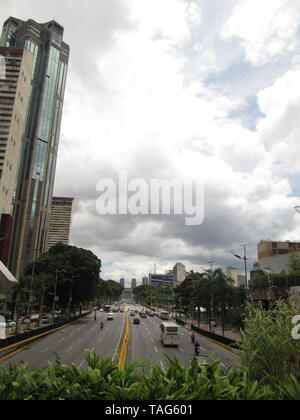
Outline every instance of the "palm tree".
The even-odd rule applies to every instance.
[[[222,326],[222,330],[223,336],[225,333],[225,323],[227,310],[231,303],[233,293],[232,280],[230,279],[223,273],[222,269],[219,268],[215,270],[210,270],[203,275],[208,281],[209,290],[210,298],[210,309],[209,313],[210,317],[210,329],[211,325],[212,315],[215,319],[219,313],[221,320]]]

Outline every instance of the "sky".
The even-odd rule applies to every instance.
[[[65,28],[64,39],[70,46],[71,52],[55,184],[55,195],[75,198],[71,240],[72,244],[92,250],[102,261],[102,278],[118,280],[125,277],[127,285],[133,277],[139,281],[156,267],[159,273],[172,268],[176,262],[183,262],[188,270],[201,270],[209,267],[208,261],[214,261],[214,267],[236,266],[243,275],[243,264],[230,253],[243,254],[242,244],[246,243],[249,269],[257,258],[257,244],[261,239],[300,240],[300,216],[293,207],[299,205],[300,99],[300,0],[88,0],[84,2],[77,0],[1,0],[1,20],[14,16],[25,20],[31,18],[41,23],[55,19]],[[185,225],[185,215],[169,214],[126,214],[106,215],[98,213],[97,202],[102,193],[96,188],[100,180],[111,180],[117,184],[120,171],[127,174],[129,180],[139,180],[149,185],[153,179],[202,181],[204,188],[203,202],[204,218],[200,225]]]

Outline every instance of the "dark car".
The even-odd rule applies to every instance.
[[[139,318],[135,318],[133,322],[133,324],[140,324],[140,319]]]

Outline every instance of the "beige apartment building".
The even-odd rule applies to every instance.
[[[271,270],[271,272],[279,274],[283,271],[289,272],[287,271],[289,270],[288,266],[292,252],[296,252],[300,256],[300,242],[286,241],[267,241],[261,240],[257,247],[258,253],[258,266],[267,268]]]
[[[34,63],[34,57],[29,51],[19,48],[10,48],[0,47],[1,66],[0,79],[0,218],[2,214],[12,214],[12,204],[14,192],[17,180],[17,174],[25,122],[27,117],[28,98],[30,97],[30,88]]]
[[[58,243],[62,243],[68,245],[70,238],[70,232],[72,217],[72,209],[74,198],[58,197],[53,197],[52,202],[50,218],[48,229],[47,250]]]

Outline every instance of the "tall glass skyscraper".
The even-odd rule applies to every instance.
[[[30,90],[30,97],[22,142],[16,189],[14,197],[14,207],[13,216],[14,222],[12,244],[10,255],[9,267],[15,276],[19,276],[27,265],[46,249],[48,227],[53,191],[63,105],[69,56],[69,47],[63,40],[63,27],[54,21],[40,24],[32,20],[24,21],[11,17],[4,23],[0,46],[28,49],[34,56],[34,67]]]

